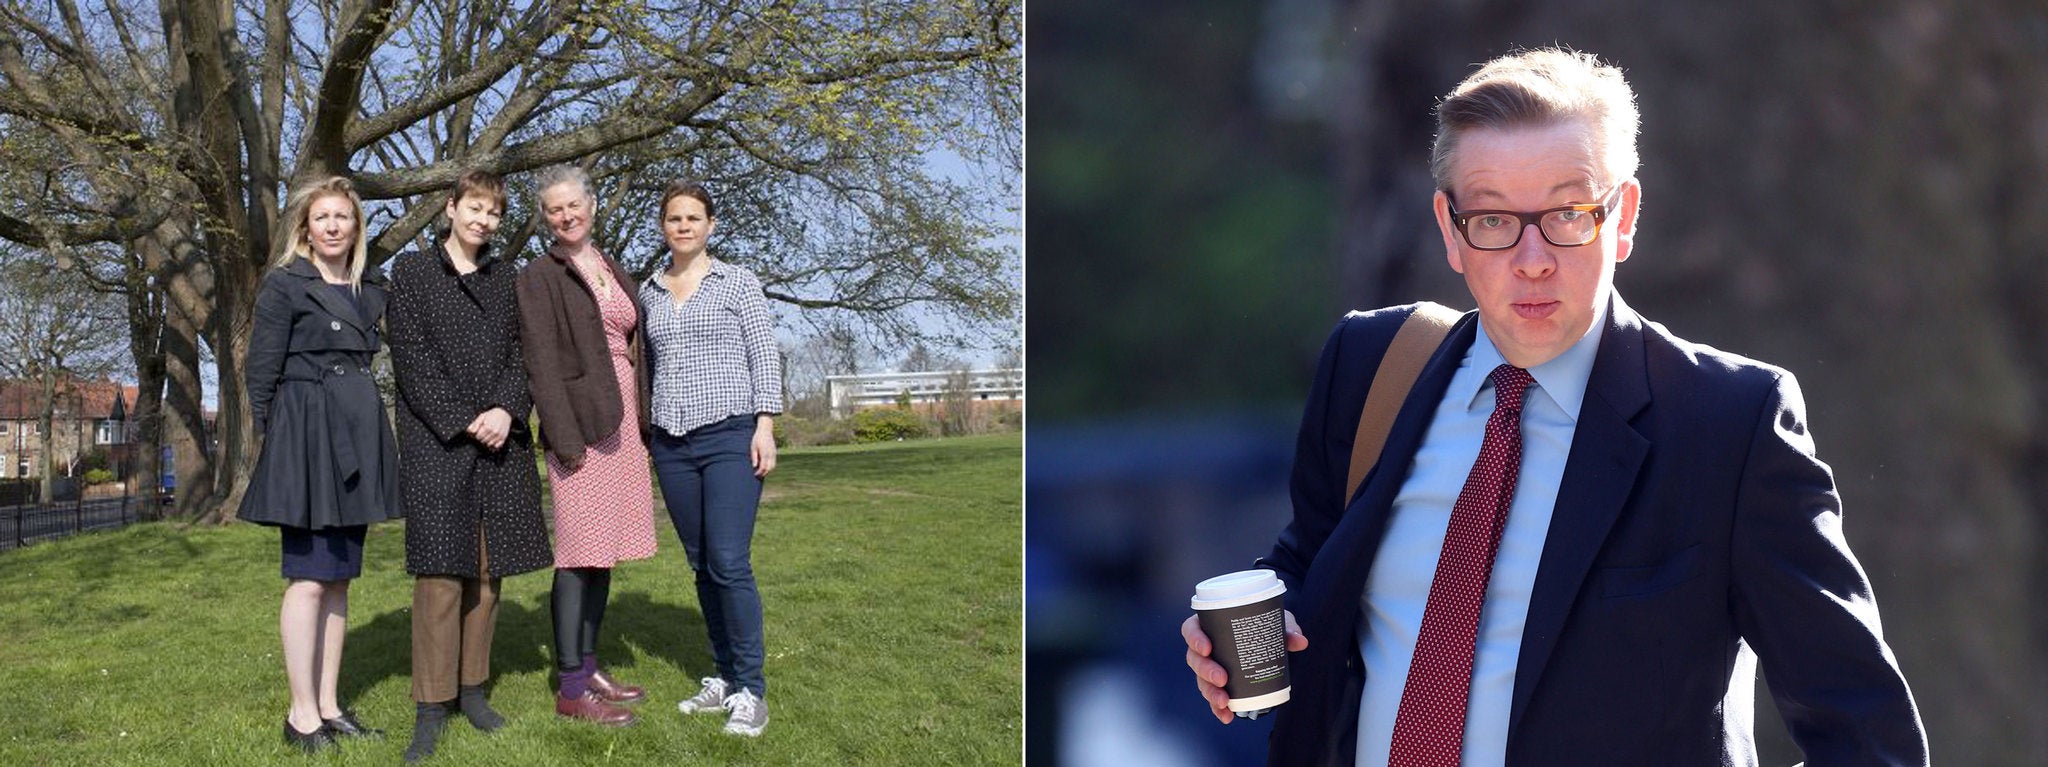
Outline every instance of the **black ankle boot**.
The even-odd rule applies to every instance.
[[[410,744],[404,753],[404,760],[408,763],[416,763],[433,755],[437,747],[438,739],[449,711],[451,701],[446,703],[417,703],[415,726]]]
[[[474,727],[483,732],[492,732],[503,726],[504,720],[488,703],[484,689],[480,686],[461,686],[459,690],[458,704],[461,711]]]

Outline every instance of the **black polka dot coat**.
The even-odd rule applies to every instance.
[[[540,508],[536,465],[527,421],[531,405],[520,344],[514,267],[486,249],[475,272],[460,276],[438,242],[431,250],[405,252],[395,259],[388,331],[399,401],[396,418],[401,461],[400,492],[406,515],[406,568],[411,574],[478,577],[480,560],[487,563],[489,577],[513,575],[551,566],[552,554]],[[465,428],[478,415],[496,406],[512,415],[512,432],[500,451],[490,451],[469,435]]]

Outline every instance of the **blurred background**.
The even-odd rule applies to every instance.
[[[1196,580],[1247,566],[1267,549],[1288,517],[1285,480],[1299,408],[1321,343],[1343,311],[1428,299],[1470,309],[1471,299],[1446,263],[1428,209],[1432,104],[1478,63],[1516,47],[1564,43],[1624,67],[1641,105],[1644,204],[1635,257],[1620,267],[1616,284],[1635,308],[1684,337],[1788,367],[1802,380],[1821,457],[1835,468],[1849,539],[1874,583],[1889,640],[1918,698],[1938,764],[2048,764],[2048,618],[2042,520],[2048,508],[2048,432],[2041,423],[2048,370],[2048,7],[2029,1],[1689,2],[1405,0],[1133,1],[1034,0],[1027,13],[1027,333],[1032,405],[1027,471],[1027,758],[1035,765],[1228,765],[1260,762],[1270,720],[1218,726],[1194,693],[1177,630]],[[1767,766],[1799,761],[1759,684],[1758,729]]]

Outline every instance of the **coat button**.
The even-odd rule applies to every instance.
[[[331,330],[337,331],[341,330],[342,326],[339,321],[331,321],[330,326]]]

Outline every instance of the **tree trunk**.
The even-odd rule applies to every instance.
[[[171,446],[175,473],[175,514],[185,518],[197,518],[212,511],[214,466],[203,411],[203,387],[201,379],[197,327],[181,311],[167,311],[162,336],[167,389],[166,398],[171,417],[164,420],[166,438]]]
[[[175,488],[173,514],[181,518],[197,519],[214,510],[214,456],[205,419],[199,348],[200,328],[207,326],[216,310],[212,303],[215,279],[192,221],[182,218],[167,219],[138,243],[137,250],[154,282],[152,296],[159,301],[154,310],[160,326],[155,336],[162,384],[163,408],[156,420],[157,437],[171,448]]]
[[[163,398],[166,379],[163,334],[165,301],[158,287],[147,281],[148,264],[162,260],[145,253],[158,247],[144,238],[131,244],[140,256],[132,270],[127,297],[131,354],[135,363],[138,394],[129,417],[136,427],[132,444],[133,454],[127,485],[140,500],[138,516],[148,518],[161,514],[161,505],[156,500],[162,472],[163,416]]]
[[[220,447],[216,460],[214,489],[217,504],[202,517],[209,521],[228,521],[237,509],[257,457],[256,441],[244,377],[250,335],[249,328],[253,305],[236,297],[224,297],[216,304],[213,325],[216,329],[211,338],[219,384],[218,397],[219,406],[215,428]],[[230,284],[234,280],[222,280],[218,284]]]
[[[46,359],[40,364],[41,400],[39,411],[39,439],[41,458],[40,499],[47,505],[55,500],[53,493],[56,462],[54,432],[55,425],[53,416],[56,402],[55,386],[58,370]]]

